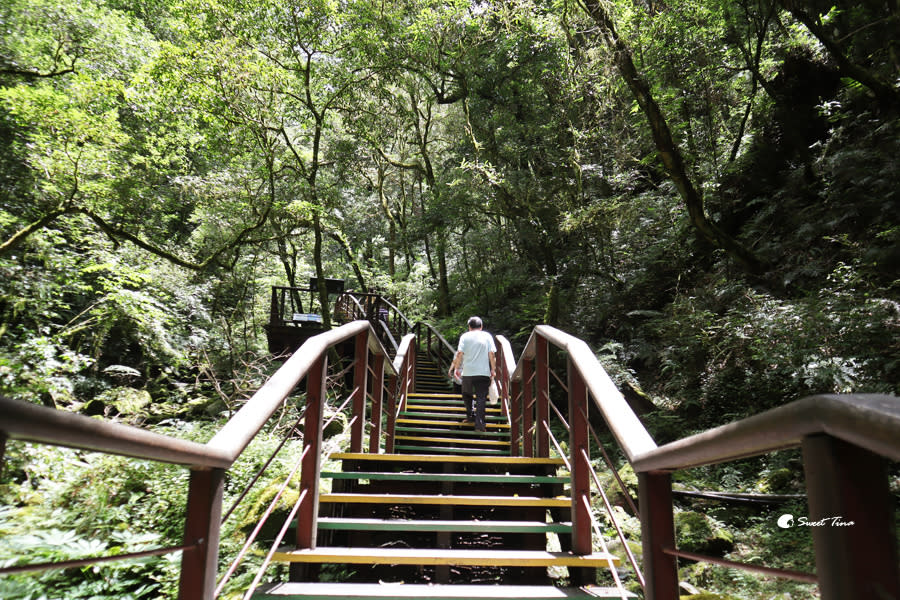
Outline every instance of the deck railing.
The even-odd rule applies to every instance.
[[[419,350],[427,354],[437,367],[439,371],[443,373],[448,371],[455,354],[454,347],[443,337],[439,331],[430,324],[421,320],[415,326],[412,331],[416,334],[419,346]]]
[[[511,454],[521,451],[527,456],[548,456],[550,443],[550,383],[552,374],[568,397],[569,461],[571,469],[573,548],[582,553],[590,552],[590,452],[588,447],[589,407],[598,410],[619,448],[637,473],[643,552],[643,575],[641,579],[647,600],[678,600],[677,557],[818,583],[822,599],[845,600],[866,597],[900,598],[897,543],[894,524],[894,501],[889,489],[886,460],[900,460],[900,398],[881,395],[825,395],[806,398],[752,417],[658,447],[585,342],[549,326],[536,327],[510,377],[510,408],[513,426]],[[680,469],[735,460],[796,446],[802,447],[811,522],[853,521],[853,525],[813,527],[816,575],[742,563],[682,551],[676,548],[672,498],[671,473]],[[567,382],[550,370],[549,346],[559,349],[567,361]]]
[[[402,402],[410,385],[413,352],[398,357],[396,369],[367,321],[355,321],[307,340],[248,401],[207,444],[200,444],[153,433],[134,427],[104,421],[0,397],[0,461],[8,440],[20,440],[75,448],[187,466],[190,473],[183,545],[139,553],[81,560],[78,565],[183,551],[178,597],[185,600],[211,600],[215,593],[225,473],[302,380],[306,381],[306,406],[303,418],[305,422],[300,469],[300,500],[295,508],[299,521],[296,544],[301,547],[313,547],[315,543],[319,477],[328,357],[329,352],[350,342],[353,348],[352,378],[353,386],[348,401],[352,406],[353,415],[350,422],[350,443],[352,451],[362,451],[366,406],[371,401],[372,430],[376,443],[370,441],[369,450],[378,452],[383,393],[387,387],[389,408]],[[15,566],[0,570],[0,574],[72,566],[66,563]],[[413,340],[408,336],[401,345],[409,348]]]
[[[678,600],[677,561],[679,557],[817,582],[823,599],[900,598],[893,498],[888,485],[887,460],[900,461],[900,399],[877,395],[813,396],[658,448],[585,342],[551,327],[537,326],[517,363],[513,363],[511,346],[501,335],[498,340],[501,393],[512,424],[511,455],[549,456],[551,444],[562,454],[562,446],[552,439],[551,410],[569,431],[568,463],[571,471],[572,550],[585,555],[592,551],[591,483],[600,488],[590,464],[591,409],[598,411],[621,451],[637,473],[643,550],[642,581],[647,600]],[[199,444],[27,403],[0,398],[0,461],[8,440],[24,440],[184,465],[191,469],[183,544],[139,553],[133,556],[183,551],[179,598],[208,600],[214,597],[225,473],[301,381],[306,380],[306,402],[299,500],[292,511],[298,518],[296,546],[314,548],[328,354],[340,347],[352,346],[352,387],[346,403],[352,406],[350,450],[358,453],[364,446],[366,406],[371,405],[370,452],[393,451],[393,427],[415,378],[416,337],[410,333],[402,338],[392,362],[368,321],[355,321],[307,340],[208,444]],[[816,575],[732,562],[678,550],[675,542],[671,473],[680,469],[735,460],[795,446],[802,448],[811,523],[837,518],[853,525],[813,527]],[[555,380],[567,398],[566,416],[551,401],[551,382]],[[565,381],[551,367],[551,347],[566,361]],[[0,568],[0,574],[69,565],[56,564]],[[440,348],[448,343],[437,335],[424,343]],[[419,329],[420,342],[434,329]],[[93,563],[128,557],[98,557]]]

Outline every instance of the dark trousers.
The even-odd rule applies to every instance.
[[[462,376],[462,397],[465,405],[467,417],[474,420],[476,428],[485,428],[485,409],[490,381],[490,376]],[[473,394],[475,406],[473,411]]]

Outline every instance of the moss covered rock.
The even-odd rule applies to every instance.
[[[692,511],[683,511],[675,514],[676,537],[679,548],[690,552],[696,552],[720,557],[734,548],[734,536],[718,522],[706,515]]]

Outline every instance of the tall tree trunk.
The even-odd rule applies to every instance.
[[[397,237],[395,220],[388,200],[384,190],[385,176],[385,170],[383,165],[379,163],[377,173],[377,185],[379,198],[385,217],[388,221],[389,230],[388,249],[389,254],[388,261],[388,271],[392,281],[395,281],[395,268]]]
[[[355,257],[352,249],[349,243],[343,235],[339,231],[335,231],[328,234],[331,238],[338,242],[347,257],[349,263],[357,279],[361,291],[367,291],[367,285],[365,279],[358,262]]]
[[[715,246],[721,248],[737,260],[751,273],[758,274],[765,270],[763,265],[755,255],[707,218],[704,208],[702,196],[692,182],[678,146],[675,142],[661,109],[653,97],[648,84],[639,74],[633,61],[630,49],[619,36],[611,17],[600,0],[585,0],[585,6],[593,20],[597,23],[607,45],[612,49],[616,66],[648,120],[655,144],[665,167],[686,205],[691,223],[702,237]]]
[[[320,310],[323,321],[323,325],[327,330],[331,325],[331,318],[329,309],[328,296],[322,259],[322,244],[323,240],[321,223],[319,215],[316,211],[313,216],[314,240],[314,263],[317,280],[317,287],[320,304]]]
[[[439,276],[438,281],[438,304],[437,308],[438,316],[449,316],[451,311],[448,277],[446,258],[445,237],[439,234],[436,246],[436,250],[438,257]]]

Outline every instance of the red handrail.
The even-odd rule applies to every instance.
[[[245,404],[208,444],[200,444],[149,432],[138,428],[99,420],[23,402],[0,398],[0,448],[5,449],[6,440],[22,440],[70,447],[188,466],[191,470],[184,543],[176,548],[147,551],[153,553],[183,550],[179,598],[194,600],[212,600],[215,587],[224,478],[224,474],[304,377],[315,376],[308,383],[308,396],[305,432],[318,431],[318,436],[304,435],[304,444],[321,444],[321,408],[324,397],[324,367],[329,349],[351,339],[356,340],[356,399],[354,406],[356,422],[362,422],[365,413],[367,358],[371,353],[382,366],[374,371],[377,377],[386,375],[401,382],[404,390],[408,388],[408,374],[396,371],[368,321],[355,321],[311,338],[305,342]],[[318,465],[305,464],[302,468],[301,487],[318,492]],[[301,533],[315,537],[314,527]],[[310,427],[312,418],[319,422],[318,429]],[[97,557],[93,562],[107,561],[110,557]],[[401,361],[401,368],[408,370],[410,363]],[[307,498],[317,499],[318,493],[308,493]],[[309,451],[303,456],[306,462],[314,452]],[[372,389],[382,385],[382,381],[375,381]],[[380,418],[380,412],[373,411],[373,418]],[[410,347],[411,339],[404,339],[406,346]]]
[[[533,452],[530,430],[534,412],[538,415],[537,433],[547,429],[545,404],[549,402],[548,359],[543,344],[548,343],[568,354],[570,416],[572,430],[581,431],[589,406],[579,397],[584,386],[612,433],[614,439],[638,475],[646,597],[650,600],[678,600],[677,556],[759,571],[759,567],[679,551],[675,542],[670,471],[706,464],[723,462],[802,445],[811,521],[838,516],[855,522],[852,527],[815,527],[813,531],[818,576],[783,570],[765,569],[766,573],[807,580],[817,579],[822,597],[828,600],[846,599],[887,593],[886,597],[900,597],[897,546],[893,525],[893,499],[889,490],[885,459],[900,460],[900,398],[882,395],[830,395],[809,397],[761,414],[662,446],[657,446],[585,342],[548,326],[535,327],[510,380],[513,429],[523,420],[523,453]],[[586,452],[575,433],[570,440],[570,451],[582,453],[582,461],[571,458],[573,489],[581,489]],[[518,439],[514,434],[512,452],[517,452]],[[590,534],[576,529],[573,538]],[[538,437],[537,452],[546,452]]]

